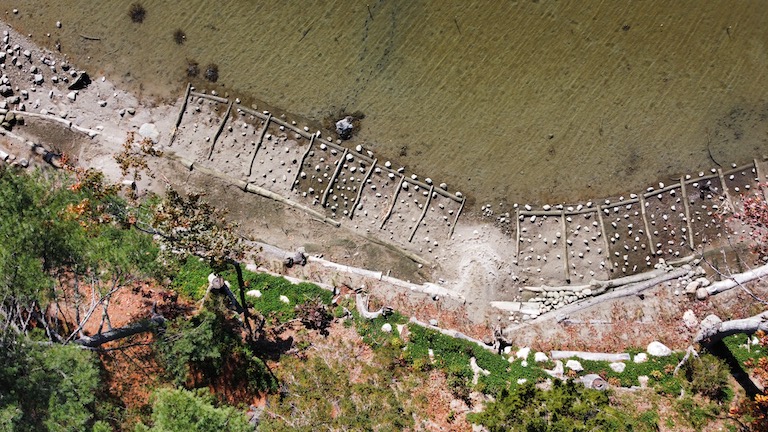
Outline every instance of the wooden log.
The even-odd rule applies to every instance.
[[[429,324],[421,321],[414,317],[410,317],[410,322],[425,328],[433,330],[445,335],[458,339],[466,340],[475,344],[482,348],[495,353],[495,347],[487,345],[481,341],[470,337],[460,332],[453,330],[443,329]]]
[[[302,156],[299,163],[296,175],[293,182],[291,186],[292,191],[296,186],[298,184],[299,178],[303,169],[303,165],[306,158],[311,150],[313,144],[315,140],[315,134],[310,138],[310,142]]]
[[[211,161],[213,151],[216,143],[223,130],[230,115],[233,104],[234,103],[230,102],[227,110],[217,131],[212,140],[207,159]]]
[[[513,334],[516,330],[528,325],[554,319],[561,321],[568,319],[568,315],[610,300],[641,294],[645,290],[652,288],[668,280],[675,279],[687,274],[687,270],[683,268],[679,268],[671,271],[667,271],[651,279],[622,286],[622,287],[598,296],[589,297],[575,302],[553,311],[545,313],[536,318],[518,326],[510,326],[504,330],[505,334]]]
[[[673,184],[665,186],[666,187],[662,188],[651,191],[646,192],[641,195],[645,198],[647,198],[652,197],[661,194],[675,189],[681,187],[681,185],[677,183],[673,183]]]
[[[570,277],[569,254],[568,246],[567,242],[568,236],[565,212],[561,210],[560,218],[561,216],[561,228],[563,232],[563,241],[562,239],[564,258],[564,267],[565,273],[564,275],[566,283],[570,284],[571,279]]]
[[[347,155],[348,151],[346,148],[341,157],[337,162],[336,168],[332,176],[329,180],[328,184],[323,194],[321,201],[321,205],[324,207],[326,204],[328,196],[333,187],[335,181],[340,172],[343,167],[346,155]]]
[[[723,321],[715,315],[709,315],[702,321],[700,330],[696,336],[695,341],[705,346],[709,346],[720,341],[726,337],[737,334],[752,334],[760,330],[764,332],[768,332],[768,310],[757,315],[748,318],[735,320]]]
[[[684,206],[684,211],[685,213],[687,230],[688,230],[687,236],[689,240],[689,245],[692,251],[695,249],[694,238],[693,240],[694,233],[692,227],[690,212],[690,205],[688,199],[686,187],[684,178],[682,176],[680,180],[681,188],[681,193]]]
[[[84,336],[74,341],[75,344],[85,347],[94,348],[109,342],[120,339],[140,333],[151,331],[164,326],[165,322],[164,318],[158,314],[149,319],[144,319],[103,333],[99,333],[92,336]]]
[[[397,186],[394,192],[391,204],[388,211],[382,221],[380,225],[380,229],[382,229],[391,215],[394,208],[397,202],[397,198],[401,189],[402,189],[402,185],[404,181],[404,177],[401,175],[400,181]]]
[[[252,175],[253,170],[253,166],[258,152],[262,144],[270,123],[270,121],[272,118],[271,113],[266,119],[258,140],[256,144],[256,147],[249,165],[248,178]]]
[[[730,193],[726,184],[724,174],[721,168],[718,168],[717,170],[722,189],[726,200],[730,206],[731,210],[735,210],[734,203],[734,202],[731,198]]]
[[[191,83],[188,83],[186,89],[185,94],[180,111],[179,112],[177,119],[175,123],[175,127],[178,128],[181,122],[186,109],[191,89]]]
[[[724,175],[729,175],[738,173],[747,169],[749,169],[753,167],[753,165],[751,164],[746,164],[748,165],[739,166],[723,172]]]
[[[368,179],[369,179],[373,172],[377,162],[375,158],[366,173],[360,185],[354,202],[349,214],[349,218],[352,219],[357,206],[361,198],[363,190]]]
[[[652,255],[656,256],[655,247],[651,234],[650,227],[647,216],[645,207],[646,207],[644,198],[640,200],[641,212],[641,217],[643,221],[645,230],[649,244],[649,248]]]
[[[733,275],[727,279],[713,283],[705,288],[711,296],[719,293],[749,282],[753,280],[768,276],[768,264],[745,272]]]
[[[424,206],[423,210],[412,231],[409,237],[409,242],[411,242],[418,228],[425,216],[428,210],[432,197],[434,186],[431,186],[429,191],[427,200]]]
[[[762,169],[760,162],[756,159],[754,159],[754,163],[755,173],[757,179],[758,185],[760,185],[765,200],[768,201],[768,187],[762,186],[762,185],[766,184],[766,178],[765,174]]]
[[[686,185],[694,183],[708,180],[713,179],[718,177],[718,173],[713,173],[715,174],[710,174],[689,179],[685,181]]]
[[[591,361],[604,361],[613,362],[630,361],[630,353],[601,353],[577,351],[566,351],[554,350],[550,352],[552,360],[557,360],[573,358],[578,358]]]
[[[340,222],[334,220],[310,208],[292,200],[281,196],[280,195],[268,190],[249,183],[246,189],[247,191],[264,197],[269,198],[287,205],[289,205],[301,210],[309,214],[319,221],[326,223],[335,227],[340,227]]]
[[[225,98],[207,94],[193,91],[191,91],[190,94],[192,96],[210,100],[221,103],[229,103],[229,100]]]
[[[516,226],[516,231],[515,252],[515,263],[519,266],[520,250],[520,210],[516,208],[515,212]]]
[[[610,245],[607,234],[604,221],[603,219],[601,206],[598,206],[596,212],[601,231],[606,254],[610,261],[611,254],[610,253]],[[612,271],[612,266],[611,269]]]
[[[194,169],[200,172],[220,179],[236,186],[244,191],[256,194],[265,198],[268,198],[289,206],[296,208],[305,212],[315,219],[338,228],[340,223],[304,205],[266,189],[260,187],[232,177],[218,171],[199,164],[195,164]],[[174,160],[184,164],[184,159],[170,152],[166,152],[165,156],[172,160]]]
[[[457,212],[450,230],[449,234],[449,238],[452,238],[455,228],[458,222],[459,217],[465,205],[466,199],[462,199],[460,206]]]
[[[172,145],[176,138],[178,130],[187,106],[189,96],[191,89],[191,83],[188,83],[186,89],[185,93],[177,119],[171,135],[169,145]]]

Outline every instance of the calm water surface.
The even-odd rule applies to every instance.
[[[744,163],[768,153],[768,108],[766,97],[768,62],[768,3],[761,1],[465,1],[461,0],[321,1],[141,1],[148,12],[142,25],[128,19],[129,2],[113,0],[92,1],[0,0],[0,14],[18,7],[19,14],[6,13],[9,23],[48,47],[59,39],[63,51],[87,68],[152,97],[178,97],[185,82],[186,59],[219,64],[220,83],[235,92],[317,121],[343,109],[367,114],[357,140],[371,146],[380,158],[407,165],[408,169],[460,189],[480,202],[555,202],[624,194],[687,172],[715,166],[712,158],[719,164]],[[171,37],[177,27],[187,34],[187,43],[178,46]],[[100,37],[100,41],[86,41],[81,35]]]

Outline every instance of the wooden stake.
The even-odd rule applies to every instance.
[[[369,179],[374,169],[378,159],[374,159],[366,174],[362,180],[361,184],[358,188],[357,195],[349,214],[349,218],[352,219],[356,208],[361,198],[362,192],[368,179]]]
[[[719,168],[717,170],[723,192],[725,196],[726,200],[730,205],[731,211],[734,211],[735,209],[733,201],[730,196],[727,185],[725,181],[724,175],[722,170],[723,169]]]
[[[520,213],[519,209],[515,209],[516,223],[516,239],[515,243],[516,247],[515,258],[519,266],[520,248]]]
[[[293,182],[291,186],[291,191],[295,188],[299,180],[300,175],[303,169],[303,164],[311,149],[315,139],[315,135],[313,135],[310,140],[310,142],[299,163],[298,169],[295,177]]]
[[[223,103],[228,103],[229,101],[228,99],[220,97],[202,93],[192,91],[189,93],[193,96],[211,100],[216,102]]]
[[[760,167],[760,163],[758,159],[754,159],[755,175],[757,179],[758,185],[763,192],[764,197],[767,202],[768,200],[768,188],[761,186],[767,182],[765,175]]]
[[[600,205],[598,205],[596,211],[601,230],[605,249],[608,260],[611,260],[610,249],[610,244],[608,240],[606,229],[602,214],[602,209]],[[613,268],[611,264],[611,273]]]
[[[566,221],[566,215],[564,210],[562,210],[560,215],[561,219],[561,225],[563,233],[563,241],[564,261],[565,277],[566,283],[570,284],[571,280],[570,275],[569,256],[568,243],[568,235]]]
[[[177,119],[175,123],[174,129],[170,139],[170,145],[174,142],[177,134],[178,128],[181,122],[187,106],[189,96],[191,89],[191,83],[188,83],[186,89],[185,94]]]
[[[434,190],[434,186],[430,186],[430,188],[427,200],[425,204],[422,212],[413,229],[411,233],[408,241],[411,242],[419,226],[426,214],[428,210],[429,205],[431,201],[433,192]]]
[[[449,238],[452,238],[454,231],[460,215],[464,207],[466,200],[466,198],[462,199],[461,204],[458,210],[454,219],[453,225],[451,227],[449,234]]]
[[[345,156],[348,154],[348,149],[346,149],[341,156],[341,158],[337,161],[337,165],[333,175],[329,180],[329,183],[326,188],[322,197],[321,204],[323,207],[327,203],[327,198],[332,188],[336,178],[340,172],[343,166],[345,160]]]
[[[643,221],[648,241],[649,241],[649,248],[652,255],[656,256],[655,246],[651,234],[651,230],[650,225],[648,221],[645,206],[645,199],[640,195],[641,216]]]
[[[208,159],[209,160],[211,159],[215,144],[222,132],[225,126],[230,115],[233,104],[231,101],[228,105],[228,108],[220,125],[213,139],[209,150]]]
[[[381,224],[380,225],[380,229],[382,229],[391,215],[394,208],[397,202],[397,198],[402,187],[402,185],[405,179],[402,174],[399,182],[393,195],[392,201],[390,207]]]
[[[252,176],[253,167],[258,151],[261,146],[266,133],[269,126],[272,115],[270,114],[265,121],[264,126],[260,134],[259,140],[256,144],[256,148],[253,154],[252,159],[249,166],[248,177]]]
[[[684,177],[681,177],[680,181],[681,189],[681,194],[684,206],[687,228],[688,231],[689,245],[692,251],[695,247],[693,236],[694,234],[692,228],[688,197],[687,194],[686,186]]]

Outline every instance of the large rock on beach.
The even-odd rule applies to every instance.
[[[69,85],[68,90],[79,90],[83,89],[88,86],[91,82],[89,75],[85,72],[81,72],[77,77],[73,83]]]
[[[353,123],[353,119],[350,115],[340,120],[335,123],[336,131],[340,138],[345,140],[351,138],[352,132],[354,128]]]
[[[150,139],[153,143],[157,143],[159,140],[160,133],[155,124],[151,123],[143,123],[139,130],[139,133],[142,137]]]

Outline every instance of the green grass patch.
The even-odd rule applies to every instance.
[[[679,376],[673,376],[671,372],[674,367],[679,363],[684,353],[673,353],[672,355],[664,357],[659,357],[649,356],[647,361],[640,363],[636,363],[632,360],[628,361],[624,361],[625,367],[624,371],[620,373],[616,372],[609,367],[610,362],[606,361],[593,361],[577,359],[585,369],[582,374],[594,373],[603,377],[607,380],[611,378],[618,379],[622,387],[629,387],[639,385],[638,376],[649,376],[649,386],[656,388],[660,392],[668,394],[679,394],[682,382]]]
[[[365,319],[359,316],[356,310],[353,309],[354,324],[358,334],[362,337],[363,342],[375,348],[385,344],[395,338],[399,338],[399,333],[397,330],[397,325],[403,325],[408,323],[408,318],[400,314],[396,311],[386,316],[380,316],[374,319]],[[392,333],[382,332],[382,326],[387,323],[391,325],[392,329]]]
[[[296,285],[282,277],[270,275],[265,273],[256,273],[243,269],[243,274],[246,290],[257,290],[261,291],[261,297],[246,296],[246,302],[269,319],[272,324],[277,324],[296,318],[295,307],[309,300],[319,299],[325,304],[330,304],[332,297],[332,293],[313,284],[303,282]],[[194,257],[190,257],[180,264],[179,270],[172,282],[171,287],[185,297],[195,300],[201,300],[208,286],[208,275],[214,271],[207,263]],[[236,272],[231,268],[221,274],[224,279],[229,282],[233,293],[239,298]],[[290,301],[286,303],[280,300],[281,295],[287,297]]]
[[[185,297],[196,301],[202,299],[208,286],[208,275],[213,272],[210,266],[205,262],[195,257],[189,257],[180,264],[179,269],[172,281],[171,287],[181,295]]]
[[[487,394],[496,395],[506,388],[516,387],[518,379],[524,378],[530,382],[536,382],[541,379],[545,378],[545,372],[539,367],[529,362],[527,367],[522,367],[522,361],[508,362],[506,357],[494,353],[468,341],[451,337],[417,325],[410,325],[409,329],[411,333],[408,348],[408,356],[414,365],[427,365],[431,362],[428,349],[432,349],[434,356],[434,365],[452,375],[473,377],[469,364],[471,357],[475,357],[478,366],[490,372],[487,376],[483,375],[479,377],[477,390],[482,391]]]
[[[751,342],[753,335],[737,334],[724,339],[725,344],[731,352],[743,366],[746,361],[750,360],[754,363],[756,363],[758,359],[768,356],[768,349],[759,345],[752,345]]]
[[[250,296],[246,297],[249,304],[274,323],[281,323],[296,318],[295,306],[319,298],[325,305],[330,304],[333,296],[331,292],[313,284],[304,282],[295,284],[283,278],[263,273],[255,273],[244,270],[243,275],[247,290],[259,290],[262,296],[257,298]],[[224,278],[232,283],[237,279],[233,270],[223,273]],[[288,304],[280,300],[281,295],[287,297],[289,301]],[[237,291],[234,285],[232,291]]]

